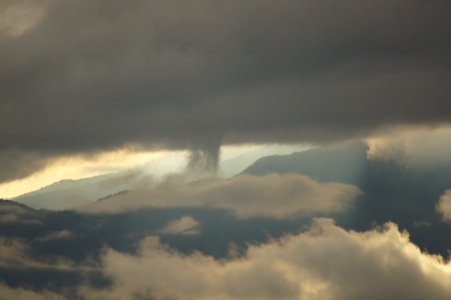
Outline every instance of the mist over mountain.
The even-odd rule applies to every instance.
[[[363,193],[354,203],[353,208],[344,216],[339,217],[339,224],[348,228],[365,230],[376,224],[382,224],[388,221],[394,222],[409,232],[413,240],[423,248],[436,253],[446,254],[451,247],[451,238],[443,238],[451,235],[451,229],[446,223],[442,221],[436,209],[438,199],[445,191],[451,187],[451,163],[445,164],[438,167],[420,169],[407,167],[394,160],[374,159],[369,158],[367,154],[368,147],[363,143],[358,142],[335,147],[315,149],[289,155],[279,155],[262,158],[244,170],[242,174],[250,174],[258,176],[273,173],[296,173],[306,175],[323,182],[339,182],[352,184],[360,188]]]
[[[98,199],[105,196],[127,188],[130,183],[130,179],[127,181],[127,176],[115,174],[110,174],[108,175],[102,175],[89,178],[74,180],[63,180],[42,188],[36,191],[24,194],[14,198],[12,200],[32,207],[38,209],[42,208],[56,210],[71,209],[80,206],[95,202]],[[121,178],[122,179],[119,184],[111,184],[110,182],[116,178]]]

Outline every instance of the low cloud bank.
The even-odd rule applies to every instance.
[[[12,299],[72,299],[76,298],[89,300],[112,299],[198,299],[202,300],[219,299],[293,299],[312,300],[323,299],[332,300],[421,299],[448,300],[451,293],[451,263],[440,256],[423,253],[409,240],[409,236],[392,223],[364,232],[348,231],[335,225],[331,219],[322,218],[315,220],[307,230],[298,234],[288,235],[261,245],[250,245],[242,256],[231,255],[228,259],[219,260],[201,253],[182,254],[162,244],[157,236],[149,236],[140,242],[136,254],[124,253],[108,248],[103,252],[98,270],[112,280],[110,285],[101,289],[84,284],[62,293],[45,289],[35,290],[0,285],[2,295]],[[27,246],[18,240],[2,240],[0,244],[2,268],[23,268],[32,265],[33,260],[27,256]],[[60,269],[65,263],[56,261],[33,267]]]
[[[401,232],[395,224],[389,223],[382,228],[364,232],[347,231],[337,226],[329,219],[317,219],[307,232],[288,236],[261,246],[250,246],[244,257],[223,261],[219,261],[199,253],[183,255],[172,250],[161,244],[157,237],[148,237],[140,243],[138,255],[125,254],[110,250],[106,251],[103,258],[105,274],[112,277],[115,283],[111,289],[101,291],[81,290],[90,299],[132,299],[136,297],[156,299],[300,299],[309,300],[318,299],[339,300],[362,299],[428,299],[443,300],[448,299],[451,292],[451,264],[444,261],[442,257],[421,253],[418,247],[411,243],[406,232]]]
[[[260,216],[282,219],[306,214],[340,212],[344,211],[361,192],[358,188],[351,185],[334,183],[319,183],[308,177],[294,174],[283,175],[279,174],[272,174],[260,177],[244,175],[228,179],[207,179],[194,182],[184,182],[185,178],[178,176],[170,177],[159,183],[154,183],[149,179],[142,181],[128,192],[103,200],[91,205],[80,208],[80,212],[91,213],[115,213],[147,207],[163,208],[186,207],[208,207],[229,210],[240,218],[248,218]]]

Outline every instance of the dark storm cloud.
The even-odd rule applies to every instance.
[[[13,150],[8,150],[6,151],[0,151],[0,164],[1,168],[0,175],[0,182],[7,181],[11,179],[26,177],[34,172],[38,169],[40,169],[46,166],[50,159],[48,154],[39,154],[35,152],[29,152],[21,150],[17,151]]]
[[[451,106],[450,63],[451,5],[449,1],[398,0],[368,1],[347,0],[338,2],[330,0],[310,1],[180,1],[98,1],[44,1],[41,7],[34,5],[41,13],[34,24],[22,25],[22,32],[0,31],[0,152],[15,149],[49,155],[102,150],[133,144],[157,147],[190,148],[196,153],[200,146],[213,138],[228,143],[246,142],[327,141],[365,135],[382,125],[404,123],[438,123],[449,121]],[[15,170],[0,176],[2,180],[20,177],[25,173],[19,164]],[[6,2],[10,5],[30,5],[31,1]],[[214,160],[217,154],[210,152],[208,160]]]

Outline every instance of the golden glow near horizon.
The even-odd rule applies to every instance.
[[[22,194],[34,191],[58,181],[65,179],[80,179],[104,174],[113,173],[129,169],[140,167],[157,160],[161,160],[181,161],[186,156],[185,152],[179,151],[131,152],[127,150],[118,150],[100,154],[93,157],[74,156],[57,158],[52,163],[42,170],[28,177],[6,183],[0,184],[0,198],[12,198]]]
[[[84,156],[75,156],[61,157],[57,158],[45,168],[25,178],[0,184],[0,198],[5,198],[10,199],[26,193],[35,191],[41,188],[64,179],[80,179],[94,176],[119,172],[136,168],[142,168],[151,175],[157,176],[161,176],[168,173],[179,172],[185,168],[188,156],[188,151],[133,151],[126,149],[121,149],[114,151],[106,152],[93,156],[88,157]],[[221,161],[225,168],[219,171],[226,177],[234,175],[238,172],[242,171],[245,167],[257,159],[264,156],[274,154],[286,154],[305,149],[308,147],[300,145],[278,145],[246,144],[240,145],[223,146],[221,149]]]

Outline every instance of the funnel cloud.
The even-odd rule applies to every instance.
[[[451,0],[293,0],[0,0],[0,299],[73,299],[88,300],[111,299],[326,300],[450,300],[451,292]],[[282,153],[270,147],[291,149]]]
[[[204,141],[199,142],[192,146],[190,152],[188,159],[188,163],[186,169],[188,173],[196,176],[209,175],[215,175],[218,170],[220,155],[221,139],[218,137],[213,137],[202,140]]]
[[[0,153],[15,151],[25,157],[32,153],[45,157],[105,151],[131,145],[153,149],[192,149],[191,161],[212,172],[217,158],[217,142],[198,138],[216,134],[221,136],[222,144],[311,142],[328,143],[369,136],[376,130],[394,125],[435,125],[449,122],[450,100],[451,26],[450,1],[395,0],[367,1],[346,0],[338,2],[330,0],[306,1],[215,1],[193,0],[189,5],[183,0],[165,1],[135,0],[131,3],[122,1],[46,1],[42,6],[30,1],[5,1],[3,11],[39,11],[39,17],[12,35],[0,29],[0,91]],[[20,157],[15,159],[13,171],[0,171],[2,181],[19,178],[40,168],[38,163],[29,164]]]

